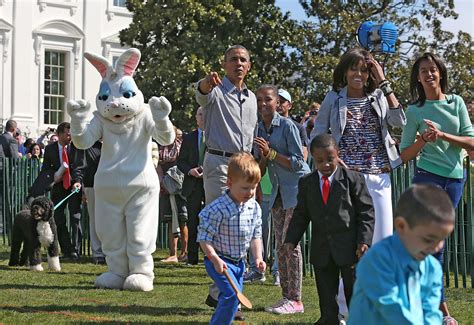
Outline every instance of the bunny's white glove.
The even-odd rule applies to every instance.
[[[168,117],[171,111],[171,104],[164,96],[158,97],[160,98],[154,96],[149,100],[148,104],[149,104],[153,119],[156,125],[159,130],[167,131],[171,128],[172,130],[173,128],[172,124]]]
[[[67,111],[71,118],[71,133],[75,135],[79,135],[83,133],[88,117],[90,113],[90,102],[82,99],[77,100],[69,100],[67,103]]]

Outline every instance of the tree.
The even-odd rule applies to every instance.
[[[349,49],[357,45],[354,35],[360,23],[369,20],[379,23],[389,21],[395,23],[399,29],[398,53],[386,58],[380,55],[376,58],[386,62],[386,73],[400,101],[405,105],[410,101],[408,88],[410,68],[415,55],[427,51],[435,52],[444,58],[449,68],[451,91],[466,97],[473,88],[472,70],[473,54],[473,41],[469,34],[461,32],[455,38],[452,33],[441,30],[440,18],[457,18],[453,1],[373,0],[320,1],[316,0],[298,0],[308,16],[306,21],[291,20],[288,13],[282,13],[273,0],[157,0],[151,1],[127,0],[128,9],[134,13],[133,23],[119,34],[122,42],[140,49],[143,57],[137,71],[136,81],[147,99],[153,95],[165,95],[173,104],[172,119],[180,128],[191,129],[194,125],[193,111],[197,106],[192,85],[210,71],[217,71],[223,74],[221,67],[224,51],[233,44],[242,44],[251,51],[252,67],[246,83],[252,91],[265,82],[285,87],[292,95],[296,112],[301,113],[313,101],[321,101],[332,85],[332,72],[342,54]]]
[[[207,1],[187,0],[162,0],[143,2],[139,0],[128,0],[128,9],[134,13],[133,22],[127,29],[121,31],[120,36],[122,42],[140,49],[142,53],[142,60],[138,68],[136,79],[139,86],[146,98],[155,95],[165,95],[173,105],[172,121],[180,127],[187,129],[194,127],[193,112],[197,105],[194,96],[193,84],[211,71],[217,71],[223,76],[221,66],[224,51],[231,45],[241,44],[248,48],[251,54],[252,68],[247,79],[247,85],[254,90],[262,83],[273,83],[278,84],[289,78],[296,69],[295,56],[287,52],[287,47],[295,37],[302,34],[301,26],[295,21],[290,19],[276,7],[273,0],[211,0]]]
[[[335,1],[299,0],[301,4],[311,21],[303,23],[310,26],[306,30],[304,46],[300,47],[298,53],[304,67],[302,80],[310,79],[314,76],[322,76],[322,78],[313,78],[310,88],[313,98],[320,101],[331,83],[332,75],[320,71],[333,71],[339,57],[347,50],[357,45],[354,35],[358,27],[362,22],[370,20],[376,23],[391,21],[399,28],[398,53],[387,58],[379,56],[377,58],[383,61],[387,59],[386,74],[390,80],[399,100],[405,104],[410,102],[409,93],[409,78],[411,65],[417,54],[427,51],[435,52],[446,60],[451,79],[452,91],[462,95],[467,95],[468,89],[472,89],[473,82],[472,73],[468,68],[472,66],[473,58],[472,48],[474,44],[469,34],[460,32],[457,41],[451,32],[443,31],[441,27],[440,17],[457,19],[458,15],[455,11],[453,0],[445,1],[416,1],[412,0],[380,1],[361,0]]]

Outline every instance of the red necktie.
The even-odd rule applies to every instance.
[[[324,204],[327,204],[328,196],[329,196],[330,186],[329,180],[327,176],[322,176],[323,183],[322,188],[322,196]]]
[[[63,163],[67,163],[68,167],[64,172],[63,177],[63,185],[64,189],[69,189],[71,185],[71,177],[69,167],[69,163],[66,146],[63,146],[62,155],[62,157]]]

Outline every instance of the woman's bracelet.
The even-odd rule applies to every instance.
[[[423,135],[425,134],[423,132],[420,137],[423,142],[425,143],[428,142],[424,139]]]
[[[269,152],[266,156],[267,159],[271,161],[274,160],[277,154],[277,153],[274,149],[270,148]]]
[[[393,91],[391,87],[390,86],[390,82],[386,80],[383,80],[379,85],[379,87],[382,91],[385,97],[386,97],[393,93]]]

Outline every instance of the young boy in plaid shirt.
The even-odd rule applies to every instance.
[[[237,297],[226,277],[223,273],[225,268],[236,285],[241,291],[243,286],[244,260],[250,245],[256,265],[261,272],[265,272],[266,266],[262,256],[261,225],[261,209],[254,198],[257,186],[261,177],[258,164],[249,153],[241,152],[233,155],[229,161],[227,183],[228,189],[225,193],[203,209],[199,215],[200,219],[198,230],[198,241],[205,254],[204,263],[207,273],[215,282],[218,286],[220,291],[217,307],[211,319],[210,324],[222,325],[231,324],[239,304]]]

